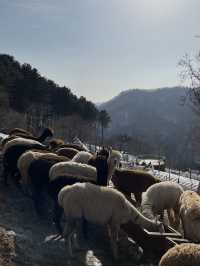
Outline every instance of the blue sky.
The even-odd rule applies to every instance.
[[[200,6],[200,0],[56,0],[0,0],[0,53],[6,53],[12,55],[22,63],[26,62],[38,69],[41,74],[53,80],[60,85],[64,85],[70,87],[73,93],[84,96],[88,99],[97,102],[107,101],[122,91],[131,88],[153,88],[180,85],[178,62],[185,53],[191,54],[197,53],[200,47],[200,38],[195,38],[195,35],[200,35],[200,18],[199,14]]]

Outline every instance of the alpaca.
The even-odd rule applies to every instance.
[[[68,250],[70,255],[72,256],[71,239],[76,228],[77,221],[84,219],[90,222],[96,223],[101,225],[105,225],[109,226],[111,235],[111,245],[113,253],[114,258],[118,258],[117,245],[117,241],[120,225],[131,221],[143,227],[152,231],[163,231],[163,225],[159,222],[157,223],[146,218],[125,198],[123,194],[116,190],[111,188],[98,186],[90,183],[75,183],[77,184],[66,186],[61,189],[58,195],[58,202],[60,206],[64,209],[65,216],[67,221],[64,231],[64,236],[68,245]]]

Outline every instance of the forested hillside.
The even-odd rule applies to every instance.
[[[65,86],[61,87],[51,80],[48,79],[40,74],[37,69],[26,63],[21,64],[10,55],[0,54],[0,98],[1,104],[0,109],[1,115],[0,128],[5,131],[11,127],[20,126],[36,132],[44,126],[50,126],[56,129],[57,134],[65,138],[70,139],[75,136],[79,136],[83,139],[88,139],[93,138],[96,133],[96,124],[99,119],[100,113],[93,103],[87,100],[83,96],[79,98],[71,92],[71,90]]]

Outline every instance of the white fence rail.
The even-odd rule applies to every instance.
[[[153,170],[153,174],[158,177],[163,181],[170,180],[180,184],[185,190],[192,190],[196,192],[198,191],[199,183],[200,183],[199,180],[194,179],[179,175],[174,174],[172,173],[159,171],[157,170]]]

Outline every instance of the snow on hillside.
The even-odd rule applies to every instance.
[[[199,184],[200,182],[198,180],[179,175],[168,172],[159,171],[157,170],[153,170],[153,174],[158,177],[163,181],[170,180],[180,184],[185,190],[192,190],[196,192],[198,191]]]

